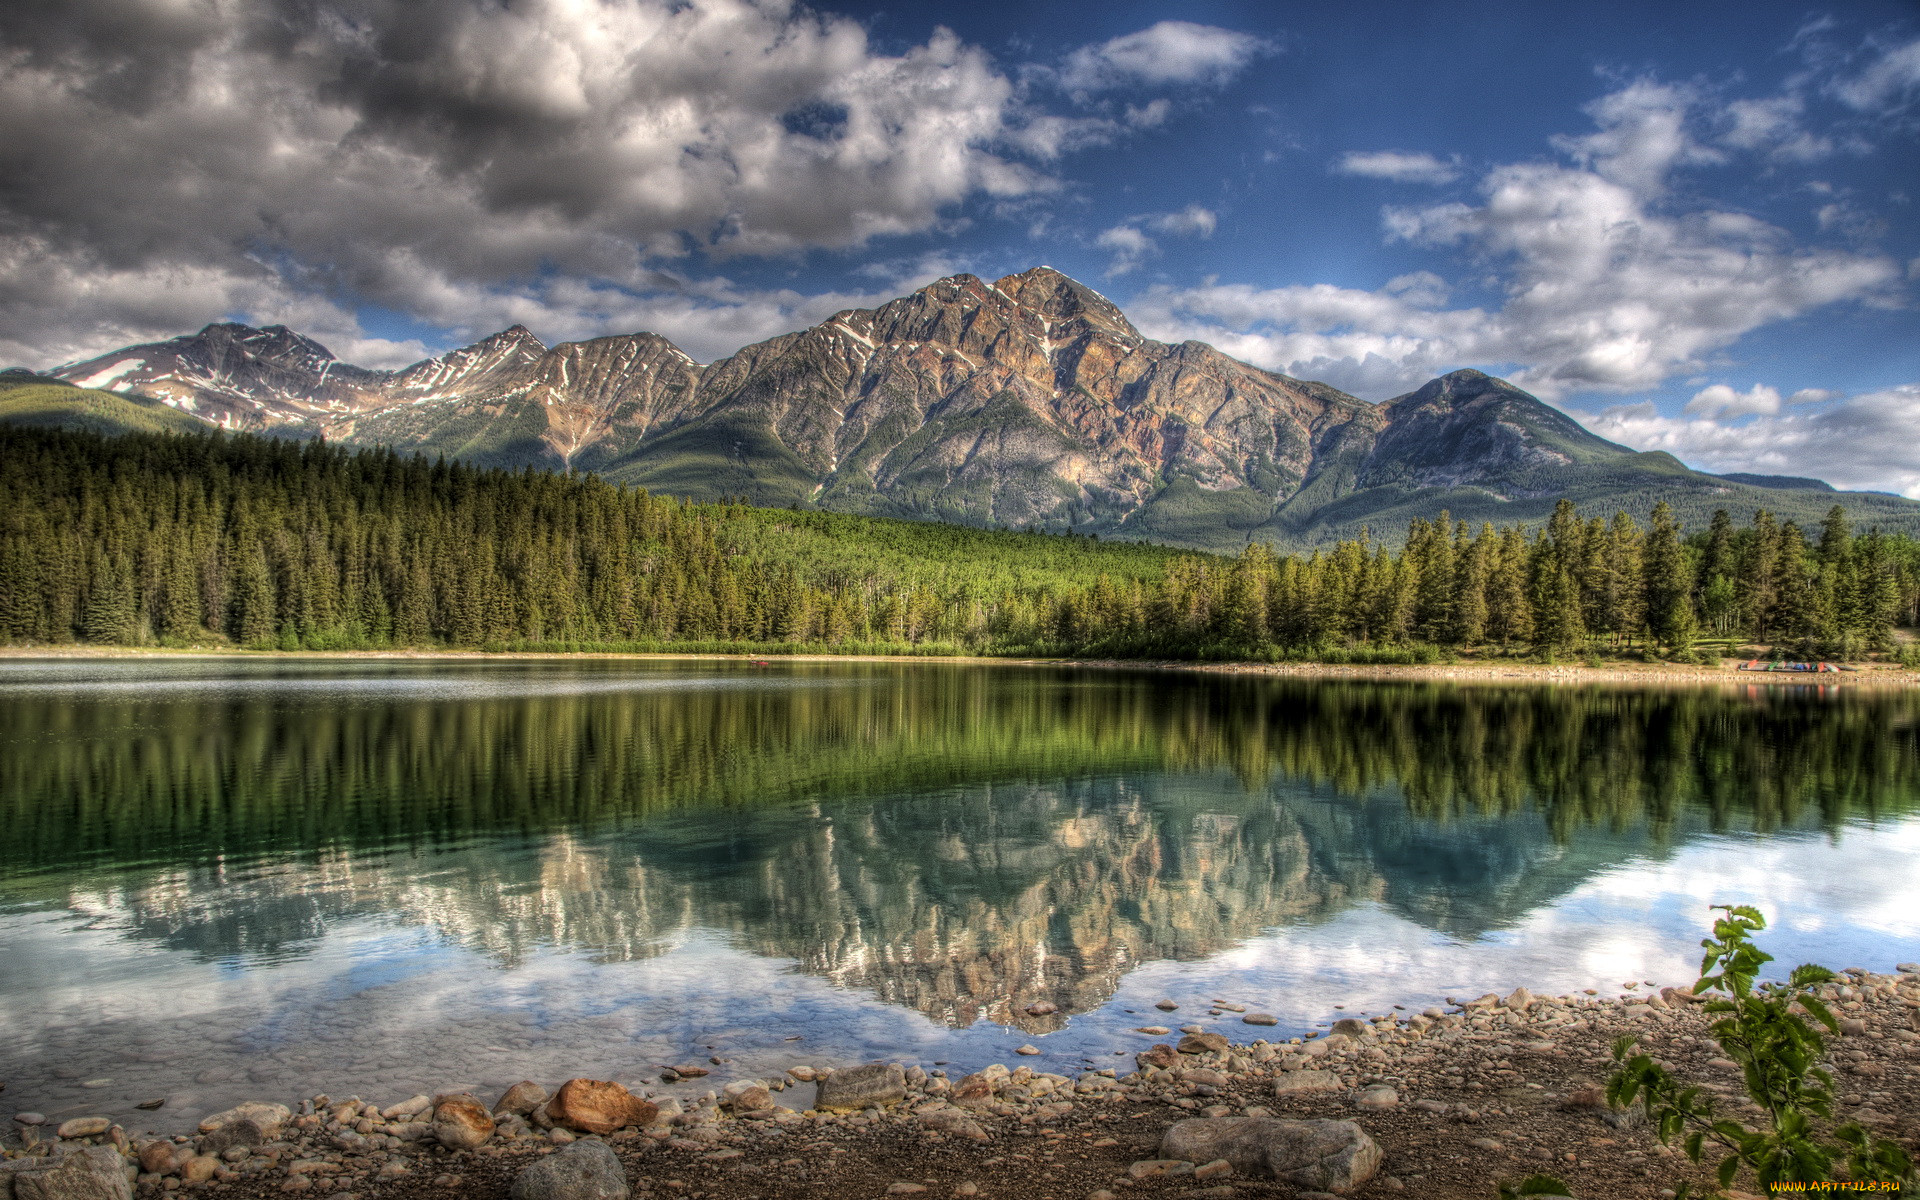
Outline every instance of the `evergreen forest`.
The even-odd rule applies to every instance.
[[[1776,656],[1855,659],[1878,653],[1917,663],[1901,627],[1920,623],[1920,542],[1851,525],[1839,505],[1813,530],[1760,511],[1686,533],[1663,504],[1645,528],[1626,514],[1584,518],[1566,501],[1541,528],[1417,520],[1400,548],[1364,536],[1309,555],[1280,555],[1260,543],[1231,558],[1135,542],[672,500],[583,475],[488,469],[385,451],[224,434],[105,434],[0,425],[0,640],[16,644],[219,645],[266,649],[473,648],[534,651],[647,650],[1429,661],[1454,652],[1540,656],[1640,655],[1690,661],[1710,649],[1759,644]]]

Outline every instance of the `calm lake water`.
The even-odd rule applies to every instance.
[[[1515,987],[1618,990],[1628,980],[1691,981],[1710,902],[1757,902],[1776,922],[1766,944],[1783,961],[1880,968],[1920,957],[1920,695],[1781,685],[1675,690],[1386,683],[938,664],[170,659],[121,661],[0,660],[0,1070],[8,1110],[113,1114],[133,1128],[173,1129],[238,1099],[355,1093],[378,1099],[582,1075],[644,1083],[664,1064],[725,1059],[696,1090],[793,1065],[890,1057],[971,1069],[1033,1043],[1046,1070],[1117,1064],[1148,1042],[1135,1025],[1197,1022],[1239,1038],[1293,1034],[1340,1016]],[[1277,1031],[1206,1013],[1218,1000],[1277,1015]]]

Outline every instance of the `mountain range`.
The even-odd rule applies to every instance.
[[[1107,298],[1048,267],[991,281],[957,274],[876,308],[845,310],[818,326],[763,341],[704,367],[659,335],[638,333],[549,346],[520,326],[394,372],[342,364],[324,346],[283,326],[210,325],[197,333],[124,349],[38,375],[0,374],[0,418],[104,427],[217,427],[400,449],[497,466],[584,470],[667,494],[974,524],[1069,530],[1230,551],[1257,539],[1293,549],[1356,535],[1364,526],[1391,542],[1415,519],[1440,513],[1499,524],[1540,521],[1564,495],[1589,513],[1646,512],[1665,499],[1688,525],[1702,525],[1713,510],[1769,508],[1785,518],[1812,522],[1838,501],[1861,523],[1920,533],[1920,503],[1878,493],[1838,493],[1819,480],[1763,475],[1714,476],[1604,440],[1522,390],[1475,370],[1457,370],[1383,405],[1247,364],[1195,340],[1173,345],[1145,338]]]

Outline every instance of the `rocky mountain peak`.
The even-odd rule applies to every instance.
[[[1082,322],[1098,330],[1135,341],[1144,340],[1115,304],[1097,292],[1051,267],[1041,266],[1001,278],[992,286],[1020,305],[1052,323]]]
[[[337,361],[331,351],[323,345],[280,324],[256,328],[240,323],[211,323],[191,339],[205,344],[216,352],[241,354],[246,357],[274,363],[285,363],[298,361],[325,362]]]

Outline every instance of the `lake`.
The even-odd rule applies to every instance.
[[[1034,1045],[1039,1070],[1129,1065],[1144,1025],[1198,1023],[1242,1040],[1296,1035],[1337,1018],[1509,989],[1618,991],[1628,981],[1691,982],[1711,903],[1759,903],[1775,923],[1762,942],[1782,961],[1884,969],[1920,957],[1920,692],[1775,684],[1680,688],[1368,682],[1202,673],[907,662],[184,658],[0,660],[0,1076],[10,1110],[112,1114],[133,1129],[173,1130],[238,1099],[357,1094],[376,1100],[589,1075],[683,1095],[793,1065],[887,1058],[972,1069]],[[713,1060],[711,1078],[668,1087],[655,1083],[662,1065]],[[1227,1004],[1274,1015],[1277,1028],[1248,1027]]]

